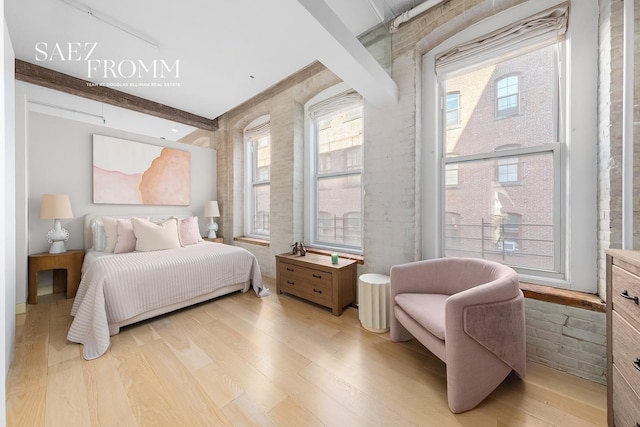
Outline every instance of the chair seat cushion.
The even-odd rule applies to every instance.
[[[450,295],[436,294],[403,293],[395,296],[395,302],[411,317],[431,333],[440,339],[445,341],[445,301]]]

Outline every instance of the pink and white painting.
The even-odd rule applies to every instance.
[[[160,205],[190,205],[190,152],[93,134],[93,202],[97,204],[137,204]]]

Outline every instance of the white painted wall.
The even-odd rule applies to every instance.
[[[24,204],[19,203],[18,216],[24,218],[18,232],[17,259],[26,259],[28,254],[48,251],[49,245],[45,237],[47,232],[53,225],[52,221],[38,219],[42,193],[69,193],[74,217],[70,220],[62,220],[63,227],[69,230],[71,236],[66,245],[69,250],[83,248],[83,215],[94,212],[102,212],[116,215],[132,213],[136,214],[193,213],[199,216],[201,232],[205,231],[206,219],[202,218],[205,202],[216,198],[216,154],[214,150],[136,134],[90,123],[86,123],[26,110],[29,104],[24,100],[30,96],[23,91],[25,86],[19,85],[16,91],[16,104],[21,110],[17,112],[17,150],[20,154],[17,169],[26,171],[17,177],[15,187],[24,192],[17,197],[24,197]],[[191,200],[189,206],[100,205],[93,204],[92,185],[92,137],[93,133],[188,151],[191,155]],[[18,305],[23,304],[27,297],[27,272],[25,263],[19,266],[15,300]]]
[[[0,376],[3,385],[6,384],[6,378],[13,354],[15,335],[15,289],[14,285],[16,276],[15,263],[15,224],[14,151],[14,122],[13,118],[14,80],[14,55],[3,14],[3,30],[0,42],[3,59],[0,72],[0,97],[3,101],[0,105],[0,132],[3,136],[4,142],[3,147],[0,151],[0,162],[3,166],[4,173],[0,174],[0,198],[3,202],[4,209],[0,211],[0,242],[4,242],[0,247],[0,271],[4,272],[0,277],[0,287],[4,295],[4,301],[0,305],[0,348]],[[4,425],[6,417],[5,395],[6,391],[4,386],[0,388],[0,425]],[[4,11],[4,2],[0,0],[0,6]]]

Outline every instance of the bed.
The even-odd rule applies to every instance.
[[[258,262],[253,254],[240,247],[202,241],[197,226],[197,218],[183,215],[166,218],[150,218],[126,216],[109,216],[92,214],[85,217],[85,245],[87,249],[82,268],[81,280],[71,313],[74,318],[67,335],[68,340],[85,345],[81,353],[87,361],[104,355],[110,344],[110,336],[119,333],[121,327],[230,293],[238,291],[246,292],[252,287],[259,298],[269,295],[269,289],[263,285]],[[169,236],[170,244],[156,246],[157,235],[151,240],[146,237],[147,230]],[[189,238],[183,228],[187,222],[197,234]],[[104,231],[111,222],[117,225],[118,235]],[[120,234],[121,228],[128,233],[134,235],[133,242],[125,240],[126,233]],[[174,233],[178,234],[179,243],[175,244]],[[156,225],[168,228],[158,232]],[[118,240],[122,243],[118,250]]]

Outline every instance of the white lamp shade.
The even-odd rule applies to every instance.
[[[39,214],[40,219],[68,219],[73,217],[69,196],[65,194],[43,194]]]
[[[215,218],[220,217],[220,214],[218,205],[217,201],[209,201],[205,203],[204,216],[207,217],[213,217]]]

